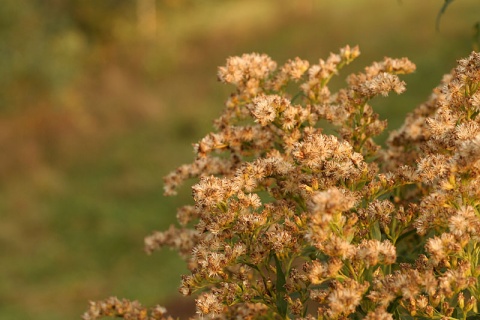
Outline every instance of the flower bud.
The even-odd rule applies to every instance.
[[[390,230],[388,226],[386,224],[383,228],[386,235],[390,235]]]
[[[460,292],[458,295],[457,299],[458,301],[458,306],[462,309],[463,309],[465,305],[464,301],[465,302],[464,296],[463,292]]]
[[[433,316],[434,312],[434,308],[430,305],[428,305],[425,310],[425,312],[431,319]]]
[[[473,296],[471,296],[469,300],[467,302],[465,306],[464,311],[466,313],[473,309],[475,307],[476,310],[477,299]]]
[[[450,317],[453,313],[454,309],[453,307],[450,307],[449,303],[446,301],[445,300],[442,304],[442,308],[443,312],[446,317]]]
[[[437,293],[435,293],[432,297],[432,303],[431,301],[432,306],[437,307],[441,300],[441,296]]]
[[[295,215],[294,218],[296,225],[300,228],[302,228],[304,224],[302,220],[299,216]]]

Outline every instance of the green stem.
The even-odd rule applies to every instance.
[[[275,261],[276,271],[276,304],[278,312],[283,319],[288,319],[287,312],[288,307],[287,302],[284,297],[286,294],[286,290],[285,286],[286,282],[285,275],[284,271],[282,270],[282,266],[280,261],[274,252],[273,257]]]

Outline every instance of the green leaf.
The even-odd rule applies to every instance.
[[[286,318],[287,312],[287,302],[284,298],[284,297],[286,293],[285,284],[286,284],[285,273],[283,272],[281,263],[277,257],[275,253],[273,255],[275,260],[276,272],[277,279],[276,280],[276,303],[277,309],[280,315],[284,318]]]
[[[447,8],[454,0],[444,0],[444,3],[437,16],[436,21],[436,30],[439,31],[440,25],[440,19],[441,17],[445,12]]]
[[[475,51],[479,51],[480,49],[480,22],[477,22],[473,27],[473,47]],[[475,114],[472,116],[476,116]]]
[[[379,223],[380,222],[376,221],[372,224],[371,233],[372,240],[373,239],[380,241],[382,240],[382,236]]]

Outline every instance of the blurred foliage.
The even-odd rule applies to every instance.
[[[455,65],[455,60],[469,54],[472,39],[466,30],[478,20],[478,0],[457,1],[442,18],[442,33],[435,33],[435,13],[440,2],[408,0],[390,3],[380,0],[361,1],[355,0],[269,0],[265,1],[243,0],[152,0],[156,10],[153,21],[141,1],[91,0],[3,0],[0,9],[0,170],[0,248],[2,255],[0,270],[0,319],[78,319],[90,299],[95,300],[114,295],[138,299],[147,305],[159,302],[164,304],[177,298],[176,288],[183,268],[179,258],[167,251],[148,257],[142,252],[143,237],[153,230],[166,228],[174,219],[176,206],[188,202],[189,188],[185,186],[183,195],[174,199],[162,197],[162,177],[178,165],[192,160],[191,144],[207,133],[230,90],[216,82],[216,67],[223,64],[226,57],[254,51],[267,53],[280,62],[297,55],[313,62],[346,44],[360,45],[362,55],[357,64],[345,71],[351,72],[385,56],[399,57],[407,56],[417,64],[417,73],[406,78],[407,92],[403,95],[374,101],[383,118],[389,117],[391,129],[399,126],[406,112],[425,100],[442,75]]]
[[[480,48],[480,22],[478,21],[473,25],[472,40],[472,46],[475,51],[478,51]],[[437,15],[436,22],[436,28],[438,32],[440,29],[440,22],[442,15],[444,15],[447,9],[454,1],[455,0],[444,0],[444,2],[440,10]]]
[[[437,30],[441,29],[440,28],[440,21],[441,17],[445,12],[449,5],[450,6],[453,2],[455,0],[444,0],[444,3],[441,8],[438,14],[437,13],[436,26]]]
[[[480,49],[480,22],[477,22],[473,27],[473,47],[475,51],[479,51]]]

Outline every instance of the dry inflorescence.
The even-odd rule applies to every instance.
[[[369,104],[374,97],[403,92],[406,84],[397,76],[415,71],[415,65],[407,59],[386,58],[347,78],[347,87],[331,93],[328,86],[330,79],[360,54],[358,48],[348,46],[313,65],[296,57],[280,67],[267,55],[251,54],[229,58],[225,67],[219,68],[218,80],[235,86],[236,90],[228,99],[223,113],[215,122],[216,131],[208,135],[195,145],[196,159],[192,164],[184,165],[165,177],[165,193],[172,196],[186,179],[198,178],[199,182],[192,187],[195,204],[180,208],[177,215],[180,226],[152,234],[144,240],[148,253],[166,245],[177,249],[187,261],[190,273],[182,277],[180,292],[185,295],[199,294],[196,302],[197,318],[228,319],[410,319],[415,318],[448,319],[465,319],[478,314],[480,263],[480,54],[473,53],[444,78],[428,100],[408,115],[402,127],[390,135],[384,149],[372,139],[386,128],[386,121],[380,119]],[[85,320],[108,314],[101,305],[93,304]],[[337,136],[325,134],[321,126],[327,120],[336,130]]]
[[[103,301],[91,302],[88,310],[84,313],[83,318],[85,320],[92,320],[104,317],[120,317],[129,320],[173,320],[173,318],[166,315],[166,309],[163,307],[158,305],[150,309],[144,307],[137,301],[131,301],[124,299],[120,300],[115,297],[111,297]]]

